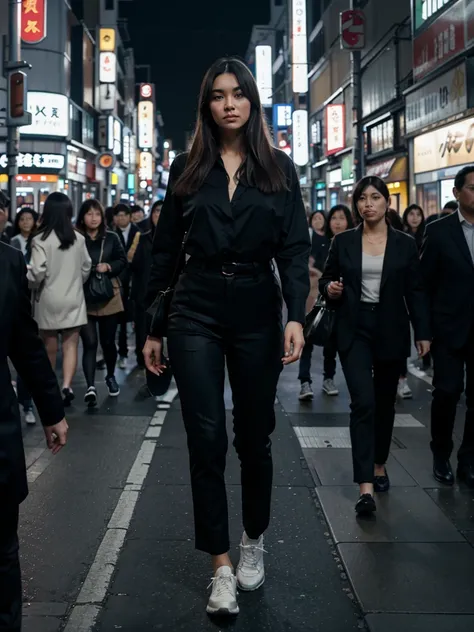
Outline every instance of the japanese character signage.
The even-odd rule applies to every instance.
[[[32,91],[28,93],[28,110],[32,116],[32,124],[28,126],[24,126],[20,128],[20,132],[21,136],[26,135],[64,137],[69,136],[69,101],[67,96],[61,94]]]
[[[60,154],[30,153],[21,153],[17,158],[17,164],[20,169],[37,169],[60,170],[64,168],[65,163],[65,159],[64,155]],[[0,154],[0,168],[6,170],[8,163],[8,158],[6,154]]]
[[[334,154],[346,148],[345,133],[345,106],[342,104],[331,104],[326,107],[326,115],[325,119],[326,131],[326,155]]]
[[[308,93],[308,71],[307,48],[307,23],[306,0],[292,0],[292,61],[293,75],[292,80],[293,88],[293,92],[303,94]]]
[[[419,173],[463,165],[474,162],[474,118],[470,118],[414,138],[414,172]]]
[[[47,0],[22,0],[21,13],[21,37],[22,41],[28,44],[38,44],[46,38],[47,30]]]
[[[466,10],[465,0],[459,0],[456,4],[452,5],[414,39],[413,48],[414,59],[413,64],[413,75],[416,82],[444,64],[452,58],[465,50],[466,38],[466,26],[465,22]]]
[[[348,50],[360,50],[364,48],[365,44],[365,27],[366,21],[364,12],[360,10],[347,10],[340,13],[340,19],[341,48]]]
[[[107,52],[101,52],[99,60],[99,79],[100,83],[115,83],[117,75],[117,68],[116,57],[115,53]]]
[[[152,101],[140,101],[138,105],[138,145],[140,149],[149,149],[153,147],[154,135],[154,105]]]

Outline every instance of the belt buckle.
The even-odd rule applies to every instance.
[[[226,272],[225,270],[226,264],[223,264],[221,270],[223,276],[228,277],[233,277],[235,276],[235,272]]]

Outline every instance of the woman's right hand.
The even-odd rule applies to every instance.
[[[329,298],[333,300],[336,300],[341,298],[343,291],[344,287],[343,283],[334,281],[330,283],[329,283],[327,287],[327,293]]]
[[[162,339],[148,336],[143,351],[145,365],[148,370],[156,375],[162,375],[163,371],[166,370],[166,365],[162,364],[161,357],[162,359]]]

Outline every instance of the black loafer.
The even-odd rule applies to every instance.
[[[474,465],[470,464],[459,464],[457,470],[457,475],[458,479],[466,484],[470,489],[474,489]]]
[[[390,482],[386,468],[385,469],[385,475],[381,476],[374,476],[374,492],[379,493],[387,492],[390,488]]]
[[[454,476],[451,465],[449,460],[444,458],[434,457],[433,462],[433,474],[435,479],[439,482],[446,485],[452,486],[454,483]]]
[[[375,501],[372,495],[368,493],[361,495],[358,501],[355,506],[355,510],[358,515],[369,515],[373,514],[376,510],[376,506]]]

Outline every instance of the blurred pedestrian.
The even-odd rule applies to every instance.
[[[12,230],[12,226],[8,218],[8,214],[10,205],[10,201],[6,194],[2,191],[0,191],[0,242],[9,244]]]
[[[185,232],[184,252],[190,257],[174,291],[168,325],[169,354],[180,395],[190,457],[197,548],[212,555],[214,577],[207,612],[213,614],[238,614],[236,582],[244,590],[255,590],[264,583],[263,535],[270,521],[272,481],[271,435],[275,426],[274,403],[278,379],[283,366],[298,360],[304,343],[303,332],[306,299],[309,291],[308,261],[310,249],[309,232],[296,169],[287,154],[272,147],[255,80],[243,62],[232,58],[219,60],[207,71],[201,90],[196,131],[189,154],[181,154],[172,163],[168,189],[155,235],[149,295],[153,300],[159,291],[166,290],[179,259]],[[241,461],[244,534],[241,541],[241,555],[235,576],[229,554],[228,510],[224,477],[227,447],[224,383],[226,361],[233,395],[234,445]],[[148,370],[162,372],[162,328],[156,323],[143,351]],[[272,271],[271,261],[275,258],[289,315],[283,338],[280,288]]]
[[[116,335],[119,315],[124,311],[119,276],[127,266],[127,258],[118,236],[115,232],[107,230],[104,209],[98,200],[90,199],[82,204],[77,217],[76,227],[85,236],[86,244],[92,263],[91,283],[94,274],[102,275],[111,280],[114,295],[98,303],[92,300],[86,284],[87,324],[81,328],[81,338],[83,345],[83,368],[87,389],[84,400],[89,407],[97,406],[97,393],[95,385],[96,361],[99,338],[107,368],[106,380],[109,396],[118,397],[120,390],[115,375],[117,358]]]
[[[118,347],[119,355],[118,368],[125,369],[127,365],[128,351],[128,332],[127,327],[129,322],[133,321],[133,305],[130,299],[131,285],[131,273],[130,266],[126,266],[120,275],[120,279],[122,286],[122,297],[124,309],[119,316],[119,326]],[[114,215],[116,227],[115,230],[126,253],[129,264],[131,263],[137,248],[141,234],[139,230],[132,222],[132,212],[130,207],[125,204],[118,204],[114,210]]]
[[[137,205],[135,205],[131,207],[131,220],[133,224],[137,225],[145,219],[145,213],[143,208]]]
[[[26,264],[29,264],[31,256],[31,240],[37,225],[38,215],[34,210],[28,207],[25,207],[19,210],[15,218],[11,246],[21,251],[25,259]],[[17,376],[17,392],[19,404],[23,407],[24,417],[27,424],[32,425],[36,423],[36,418],[33,409],[33,401],[25,386],[21,376]]]
[[[87,321],[86,307],[83,289],[83,284],[89,276],[91,268],[91,261],[86,248],[84,237],[76,232],[72,225],[73,209],[71,201],[64,193],[56,192],[48,196],[44,205],[40,226],[32,242],[32,248],[28,274],[30,288],[34,290],[34,317],[37,322],[53,368],[56,369],[59,333],[62,341],[63,396],[65,405],[69,406],[75,397],[71,385],[77,366],[79,330]]]
[[[388,491],[390,483],[385,464],[389,454],[395,414],[395,403],[401,361],[410,355],[410,319],[414,327],[416,344],[420,357],[430,349],[430,319],[427,296],[423,288],[418,254],[414,240],[391,227],[387,219],[390,202],[390,193],[384,181],[374,175],[363,178],[355,187],[353,195],[354,211],[360,214],[363,223],[355,229],[334,237],[320,284],[320,290],[332,306],[336,306],[336,331],[338,351],[351,398],[351,416],[350,425],[355,483],[360,485],[360,497],[355,508],[358,514],[373,513],[376,509],[373,493]]]
[[[430,299],[433,328],[433,398],[431,412],[431,447],[433,455],[433,473],[436,480],[451,486],[455,482],[450,460],[453,449],[453,432],[459,399],[464,389],[466,394],[466,412],[463,439],[457,455],[458,462],[457,477],[474,490],[474,261],[474,165],[460,169],[455,178],[454,194],[459,207],[456,211],[428,226],[422,248],[421,264]]]
[[[24,258],[19,251],[0,242],[1,273],[0,278],[0,458],[0,629],[5,631],[20,632],[22,624],[22,595],[18,532],[19,506],[28,494],[27,478],[19,410],[11,380],[8,361],[10,359],[29,392],[33,395],[44,429],[48,448],[55,454],[66,444],[68,427],[64,415],[64,408],[57,381],[31,313]]]
[[[140,369],[145,367],[143,355],[143,350],[147,336],[147,318],[146,314],[147,304],[147,297],[152,261],[152,248],[155,231],[159,218],[162,204],[155,202],[152,208],[150,219],[151,221],[151,229],[141,235],[135,255],[131,263],[132,281],[131,297],[134,303],[134,315],[137,365]]]
[[[353,227],[352,215],[350,210],[346,205],[338,204],[331,208],[328,214],[325,230],[325,253],[319,252],[319,264],[323,270],[328,252],[328,247],[335,235],[337,235]],[[337,349],[335,335],[333,335],[323,349],[323,378],[322,389],[325,394],[331,397],[338,396],[339,391],[334,382],[336,371]],[[299,373],[298,378],[301,384],[299,400],[304,401],[312,400],[314,396],[312,387],[311,364],[313,348],[313,344],[306,344],[303,350],[299,366]]]

